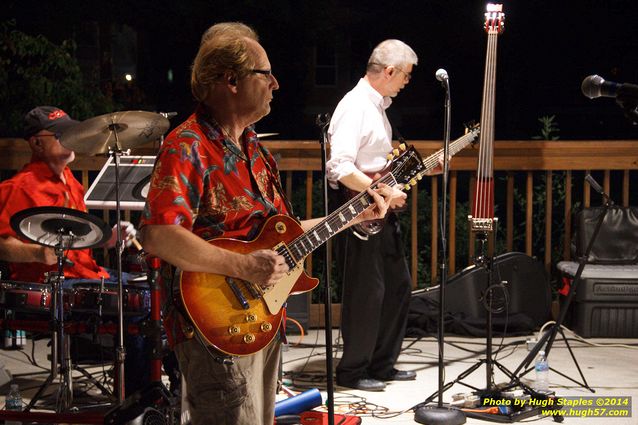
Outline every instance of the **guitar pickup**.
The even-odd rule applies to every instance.
[[[259,286],[252,283],[251,282],[243,281],[244,285],[250,294],[252,298],[257,299],[261,299],[262,295],[263,295],[263,291]]]
[[[228,277],[227,276],[225,280],[231,290],[240,304],[241,304],[242,308],[246,310],[250,308],[248,301],[243,294],[238,286],[232,278]]]

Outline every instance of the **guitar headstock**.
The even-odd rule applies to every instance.
[[[488,3],[486,9],[485,18],[485,22],[484,26],[485,30],[488,34],[501,34],[504,30],[504,25],[505,15],[502,11],[502,4]]]
[[[391,153],[392,165],[392,169],[391,173],[397,184],[403,185],[403,188],[407,190],[412,186],[416,185],[416,181],[421,179],[421,173],[425,168],[420,155],[413,146],[406,147],[405,144],[401,144],[400,148],[403,152],[398,149],[393,150],[393,156]]]
[[[478,137],[480,134],[480,123],[478,123],[474,121],[470,121],[470,122],[464,124],[465,130],[465,135],[471,134],[472,139],[471,144],[474,145],[477,141]]]

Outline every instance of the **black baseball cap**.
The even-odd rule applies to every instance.
[[[80,122],[72,119],[60,108],[49,106],[39,106],[28,112],[25,116],[25,123],[24,136],[26,140],[37,133],[42,130],[47,130],[57,134],[61,134]]]

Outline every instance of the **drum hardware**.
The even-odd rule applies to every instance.
[[[59,375],[60,383],[56,397],[55,409],[57,413],[70,410],[73,400],[72,368],[70,353],[70,344],[65,327],[65,312],[63,287],[66,258],[65,251],[69,250],[91,248],[99,246],[110,239],[111,231],[106,224],[99,219],[81,211],[58,207],[35,207],[18,212],[11,217],[11,226],[18,235],[35,243],[54,249],[57,260],[57,274],[51,274],[47,277],[51,286],[51,306],[50,310],[52,330],[51,349],[51,367],[50,374],[26,407],[24,412],[29,412],[40,399],[43,393]]]
[[[122,242],[120,193],[120,159],[122,155],[128,154],[131,148],[160,139],[169,127],[169,121],[165,115],[142,111],[123,111],[106,114],[89,119],[73,127],[62,135],[60,142],[63,146],[78,153],[90,155],[107,154],[112,158],[115,168],[116,253],[118,296],[118,322],[119,328],[116,352],[117,390],[118,403],[122,404],[125,399],[125,379],[124,362],[126,354],[124,344],[123,292],[122,271],[122,257],[124,246]]]

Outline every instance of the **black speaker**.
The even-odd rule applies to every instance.
[[[291,318],[298,322],[306,334],[309,328],[310,314],[311,292],[288,296],[287,304],[287,317]],[[293,334],[300,333],[300,329],[289,321],[287,324],[287,333]]]
[[[516,334],[529,333],[549,319],[551,310],[551,293],[548,275],[542,263],[522,253],[512,252],[495,257],[493,261],[491,282],[486,267],[471,266],[449,278],[446,286],[445,299],[445,309],[446,331],[454,333],[484,336],[486,332],[487,306],[492,308],[493,330]],[[439,286],[424,290],[415,291],[412,296],[408,321],[408,335],[436,332],[438,315]]]

